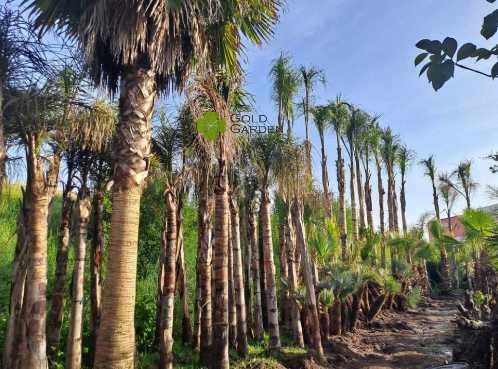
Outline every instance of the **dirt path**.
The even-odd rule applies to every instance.
[[[358,329],[354,335],[350,334],[344,337],[334,338],[330,346],[325,348],[329,352],[328,359],[331,368],[340,369],[425,369],[451,362],[453,346],[456,342],[455,325],[452,321],[456,314],[456,299],[451,299],[430,300],[415,311],[404,313],[386,313],[367,329]]]

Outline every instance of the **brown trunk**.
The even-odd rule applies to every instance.
[[[6,165],[7,157],[5,140],[4,135],[4,130],[3,113],[0,117],[0,193],[1,193],[5,183],[7,179],[6,169]],[[2,81],[0,81],[0,111],[3,112],[3,93],[4,89]]]
[[[188,303],[188,292],[187,277],[185,263],[184,247],[183,228],[183,193],[181,193],[178,200],[177,215],[177,264],[176,269],[177,275],[176,279],[182,308],[182,341],[185,343],[192,343],[193,337],[192,325]]]
[[[68,158],[67,169],[68,173],[66,182],[62,197],[63,201],[59,231],[58,247],[57,251],[55,277],[54,286],[52,294],[52,302],[47,325],[47,337],[48,349],[51,354],[56,352],[59,346],[64,310],[64,304],[66,280],[68,255],[70,236],[70,230],[73,206],[73,196],[71,192],[73,171],[72,164]]]
[[[91,290],[90,294],[91,306],[90,335],[90,363],[93,365],[96,347],[97,333],[100,323],[101,296],[102,282],[102,263],[104,243],[103,223],[104,199],[104,195],[98,184],[93,201],[94,220],[93,229],[93,237],[91,247],[90,265],[91,281]]]
[[[209,167],[201,166],[199,174],[199,196],[198,219],[199,224],[198,247],[199,251],[198,262],[199,271],[198,276],[200,299],[200,356],[201,362],[205,365],[210,364],[210,353],[212,342],[212,298],[211,294],[212,278],[211,272],[212,254],[212,247],[210,234],[211,224],[209,206]]]
[[[256,211],[252,208],[253,204],[251,204],[251,208],[249,209],[248,222],[248,236],[252,255],[251,266],[253,279],[254,293],[253,322],[254,338],[257,340],[262,340],[264,335],[262,311],[261,283],[260,278],[261,273],[260,270],[260,250],[258,241],[257,220]]]
[[[106,278],[102,294],[101,322],[97,339],[95,359],[95,369],[108,369],[112,368],[129,369],[134,368],[135,342],[134,322],[135,304],[138,232],[140,211],[141,185],[147,175],[150,152],[150,126],[156,93],[155,74],[149,70],[129,68],[124,73],[121,83],[121,90],[119,114],[119,123],[113,148],[114,158],[113,191],[112,198],[113,205]]]
[[[303,265],[303,274],[306,290],[306,300],[310,314],[310,318],[313,348],[318,358],[321,360],[323,359],[323,351],[320,333],[320,325],[314,284],[313,283],[313,278],[311,262],[306,246],[306,240],[304,223],[301,206],[297,200],[293,200],[292,213],[293,223],[296,231],[297,241],[300,249]]]
[[[330,333],[333,335],[341,335],[342,333],[342,323],[341,314],[342,310],[341,306],[342,306],[340,299],[336,299],[331,309],[330,310]]]
[[[355,150],[355,156],[356,178],[356,182],[359,204],[359,227],[361,231],[366,228],[365,205],[365,194],[364,189],[362,185],[362,176],[361,172],[359,154],[357,150]]]
[[[448,291],[451,287],[451,283],[449,267],[448,258],[446,250],[444,246],[445,245],[440,245],[441,268],[441,286],[443,290]]]
[[[213,307],[213,357],[212,364],[213,368],[225,369],[229,369],[229,347],[228,324],[229,320],[228,311],[228,257],[229,245],[228,228],[229,209],[228,194],[229,186],[227,176],[226,159],[225,155],[224,138],[220,137],[220,154],[218,162],[218,174],[216,179],[215,194],[215,224],[214,237],[213,260],[214,284]]]
[[[277,297],[275,279],[275,268],[273,252],[273,245],[271,231],[271,222],[270,201],[267,186],[267,180],[265,180],[262,190],[262,194],[260,214],[260,220],[263,245],[263,260],[265,279],[265,289],[268,327],[270,338],[269,344],[270,350],[273,354],[280,350],[281,345],[280,340],[278,313]]]
[[[233,264],[232,232],[231,217],[229,212],[228,219],[228,241],[229,239],[228,248],[228,282],[229,290],[228,294],[229,328],[229,343],[232,348],[236,348],[237,344],[237,313],[235,301],[234,281]]]
[[[437,189],[435,184],[435,180],[436,179],[432,178],[431,179],[433,194],[433,203],[436,215],[436,217],[438,220],[439,221],[441,220],[440,215],[439,203],[439,199]]]
[[[406,236],[408,230],[407,226],[406,215],[406,197],[405,186],[406,182],[404,173],[402,173],[401,182],[400,200],[402,221],[403,232]]]
[[[339,131],[336,130],[336,135],[337,157],[336,166],[338,187],[339,197],[339,226],[341,243],[342,261],[346,262],[348,258],[347,241],[347,221],[345,199],[345,181],[344,160],[342,157],[342,151],[340,141]]]
[[[168,188],[165,193],[166,199],[166,212],[165,227],[162,238],[163,248],[165,251],[163,293],[161,300],[161,313],[160,352],[159,369],[173,369],[173,354],[172,350],[173,342],[173,323],[174,319],[173,314],[174,313],[176,268],[176,250],[178,241],[177,236],[177,202],[176,197],[172,188]]]
[[[325,144],[324,139],[323,132],[318,132],[320,133],[321,153],[322,178],[322,183],[324,194],[324,204],[325,214],[327,218],[332,218],[332,205],[331,196],[329,188],[329,182],[327,164],[327,158],[325,148]]]
[[[237,351],[241,357],[246,357],[248,353],[247,326],[246,317],[246,310],[244,286],[243,272],[242,255],[240,233],[240,224],[238,204],[233,195],[232,194],[230,204],[232,236],[233,258],[233,268],[234,286],[237,321]]]
[[[366,212],[367,218],[368,228],[373,231],[375,230],[374,224],[373,221],[373,212],[372,193],[371,182],[370,184],[371,177],[371,173],[369,172],[365,174],[365,189],[364,187],[365,192]]]
[[[393,177],[393,184],[392,182],[393,190],[393,213],[394,229],[397,234],[399,234],[399,221],[398,208],[399,210],[398,203],[398,196],[397,196],[395,180],[394,175]]]
[[[370,311],[366,319],[370,322],[374,320],[382,309],[387,300],[389,294],[385,293],[381,295],[377,297],[376,297],[371,307]]]
[[[82,340],[83,316],[84,282],[86,244],[88,225],[91,209],[91,201],[88,189],[83,185],[78,194],[77,213],[77,232],[78,237],[75,254],[75,259],[72,283],[72,297],[70,321],[66,352],[66,369],[80,369],[82,362]]]
[[[290,206],[287,206],[287,210],[286,217],[288,226],[286,234],[287,244],[287,260],[289,272],[288,280],[289,298],[289,315],[292,335],[296,343],[300,347],[304,347],[303,333],[301,324],[299,304],[297,298],[297,294],[299,266],[297,263],[296,251],[296,242],[294,228],[292,225],[292,219]]]
[[[18,350],[19,354],[19,362],[16,366],[21,369],[45,369],[49,366],[46,354],[46,314],[47,256],[48,207],[57,183],[60,157],[55,156],[48,173],[45,173],[44,164],[37,156],[39,138],[37,134],[28,134],[27,160],[28,174],[27,178],[26,211],[27,270],[24,295],[20,323],[16,333],[17,337],[22,341]]]
[[[320,328],[321,332],[320,332],[323,343],[326,343],[329,337],[329,330],[330,324],[329,319],[329,315],[327,311],[323,311],[321,312],[320,313]]]
[[[384,199],[385,191],[383,185],[382,173],[382,169],[380,159],[376,153],[375,159],[377,170],[378,199],[379,207],[379,219],[381,238],[381,262],[382,268],[386,268],[386,259],[385,238],[385,234],[384,211]]]
[[[362,284],[354,294],[353,297],[351,316],[351,330],[354,332],[356,328],[359,316],[360,309],[365,289],[365,284]]]
[[[8,322],[3,355],[3,368],[15,368],[18,358],[20,342],[15,338],[20,337],[20,325],[22,324],[21,317],[24,296],[28,259],[28,252],[26,234],[26,196],[23,191],[23,196],[22,207],[19,216],[17,227],[17,241],[12,273],[12,282],[10,292],[9,318]]]
[[[350,195],[351,203],[352,221],[352,225],[353,241],[358,241],[359,233],[357,217],[357,208],[355,190],[355,181],[356,179],[354,157],[354,148],[352,144],[350,146],[351,153],[350,151]]]

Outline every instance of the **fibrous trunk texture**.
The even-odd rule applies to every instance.
[[[356,178],[356,183],[358,196],[359,208],[359,227],[361,231],[366,228],[365,204],[365,194],[364,189],[362,183],[362,176],[361,172],[359,155],[358,150],[355,150],[355,156]]]
[[[235,301],[233,262],[232,232],[231,217],[229,212],[228,219],[228,273],[228,281],[229,291],[228,295],[229,323],[229,343],[232,348],[237,348],[237,313]]]
[[[240,222],[238,204],[233,195],[232,194],[230,205],[231,217],[233,261],[233,269],[235,300],[237,320],[237,351],[241,357],[246,357],[248,352],[246,309],[244,285],[242,257],[240,230]]]
[[[212,352],[213,356],[212,364],[214,368],[225,369],[229,369],[229,336],[228,325],[229,321],[228,306],[228,292],[229,287],[228,278],[228,263],[229,235],[228,229],[229,219],[228,183],[224,143],[222,137],[220,140],[220,155],[218,161],[218,171],[215,188],[215,214],[213,260],[214,288],[213,301],[213,348]]]
[[[357,208],[355,190],[355,185],[356,187],[355,181],[356,179],[354,157],[354,149],[351,144],[350,161],[350,197],[351,201],[352,223],[352,237],[353,241],[357,241],[359,234],[357,216]]]
[[[95,369],[130,369],[134,367],[135,342],[134,326],[138,233],[140,209],[141,185],[147,175],[150,152],[151,121],[156,93],[155,75],[149,70],[131,68],[125,70],[121,83],[121,91],[119,111],[119,122],[114,143],[114,166],[112,199],[113,203],[107,270],[102,296],[101,322],[96,346]]]
[[[262,308],[261,279],[260,278],[261,273],[260,270],[260,249],[258,241],[257,218],[256,212],[253,208],[253,203],[251,206],[248,216],[248,237],[250,244],[251,252],[252,256],[251,265],[253,279],[254,293],[253,320],[253,325],[254,337],[257,341],[263,339],[264,331],[263,325]]]
[[[304,221],[301,208],[303,206],[296,200],[294,200],[292,206],[292,213],[293,223],[296,231],[297,241],[300,250],[303,267],[303,274],[306,290],[306,302],[310,316],[312,345],[316,355],[321,361],[323,358],[323,351],[320,332],[320,325],[314,284],[313,281],[313,274],[311,262],[306,246],[306,239]]]
[[[383,186],[382,169],[380,159],[377,154],[375,158],[376,163],[377,173],[378,196],[379,210],[379,219],[381,238],[381,264],[383,268],[386,268],[386,254],[384,237],[385,235],[384,210],[384,197],[385,191]]]
[[[82,362],[82,339],[83,317],[84,283],[86,244],[88,225],[91,209],[91,202],[89,192],[84,185],[80,190],[78,195],[77,212],[77,240],[72,283],[71,310],[69,330],[67,341],[66,356],[66,369],[80,369]]]
[[[166,199],[166,210],[165,229],[163,233],[162,242],[165,256],[164,261],[164,279],[161,300],[161,321],[160,344],[160,354],[159,369],[173,369],[173,354],[172,350],[173,342],[173,320],[175,293],[176,275],[176,262],[177,234],[177,203],[174,189],[168,188],[165,193]]]
[[[280,339],[278,313],[278,308],[276,287],[275,278],[275,269],[272,238],[271,231],[271,219],[270,202],[268,190],[265,185],[262,192],[262,197],[260,213],[260,220],[263,245],[263,260],[265,279],[265,288],[268,328],[270,337],[269,346],[272,353],[278,352],[281,346]]]
[[[341,148],[339,131],[336,130],[336,135],[337,157],[336,166],[338,187],[339,197],[339,225],[341,244],[341,251],[342,261],[346,262],[348,258],[347,237],[347,223],[345,197],[345,179],[344,160],[342,157],[342,150]]]

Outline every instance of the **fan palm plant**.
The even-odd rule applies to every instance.
[[[447,253],[447,249],[458,242],[450,236],[444,234],[444,230],[439,221],[433,220],[428,223],[428,228],[429,234],[433,241],[438,247],[440,252],[441,270],[441,283],[443,290],[448,291],[451,287],[451,283],[449,266]]]
[[[90,74],[97,83],[104,82],[110,90],[116,91],[120,80],[120,118],[114,147],[113,208],[109,254],[109,276],[102,300],[102,327],[98,339],[95,368],[114,367],[133,368],[135,347],[133,329],[139,210],[142,183],[148,173],[150,152],[150,124],[157,92],[183,86],[194,60],[212,69],[224,68],[233,72],[241,69],[238,60],[242,35],[251,41],[260,44],[271,36],[273,26],[277,20],[280,7],[280,1],[261,1],[247,2],[235,1],[207,2],[203,1],[167,3],[127,2],[59,1],[32,0],[30,5],[41,31],[54,27],[60,27],[77,40],[84,51]],[[228,367],[228,350],[223,348],[223,353],[220,358],[220,368]],[[225,240],[221,246],[227,246]]]

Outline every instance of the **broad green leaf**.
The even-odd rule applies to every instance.
[[[487,39],[488,39],[495,35],[498,29],[498,9],[497,9],[485,17],[483,22],[481,31],[481,35]]]
[[[491,71],[491,75],[493,79],[498,76],[498,63],[495,63],[492,68]]]
[[[425,52],[420,54],[415,58],[415,66],[417,66],[429,55],[427,54],[429,53]]]
[[[441,64],[433,64],[429,67],[427,72],[427,76],[433,87],[436,91],[440,89],[448,80],[454,76],[454,62],[451,60],[447,60]]]
[[[416,47],[426,51],[432,54],[440,54],[442,50],[442,46],[441,42],[436,40],[432,41],[427,39],[423,39],[416,44]]]
[[[213,141],[217,139],[226,129],[226,125],[225,121],[221,118],[217,112],[206,112],[197,120],[196,125],[198,133],[206,139]]]
[[[477,48],[474,44],[470,43],[465,43],[467,44],[462,45],[458,51],[457,56],[457,61],[463,60],[470,57],[474,57],[476,52]]]
[[[447,37],[443,42],[442,46],[444,51],[448,57],[453,58],[454,55],[457,49],[458,45],[457,41],[453,38]]]
[[[429,67],[432,63],[430,62],[426,63],[421,69],[419,75],[419,77],[423,75],[421,74],[425,74],[424,73]]]
[[[490,58],[492,54],[491,53],[488,49],[484,48],[480,48],[476,50],[477,60],[478,61],[484,59],[486,60]]]

